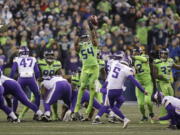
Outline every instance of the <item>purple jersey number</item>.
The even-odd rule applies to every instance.
[[[120,70],[122,70],[118,67],[115,67],[113,70],[112,78],[113,77],[114,78],[118,78]]]
[[[31,67],[33,62],[33,59],[29,58],[25,59],[27,58],[23,58],[20,63],[20,66],[27,67]]]

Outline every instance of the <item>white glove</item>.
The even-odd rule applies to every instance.
[[[63,119],[63,121],[67,121],[65,122],[71,121],[71,114],[72,114],[71,110],[68,110],[65,114],[65,115]]]

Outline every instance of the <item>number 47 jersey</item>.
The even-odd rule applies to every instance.
[[[22,57],[16,57],[13,62],[17,67],[19,75],[19,77],[20,77],[24,78],[33,77],[35,73],[34,68],[35,70],[35,66],[37,66],[36,63],[37,62],[36,59],[37,58],[25,56],[20,56]],[[13,66],[14,68],[14,65]]]
[[[111,64],[110,70],[107,77],[106,81],[108,82],[107,86],[107,90],[118,89],[126,90],[125,89],[124,84],[128,76],[133,75],[134,75],[134,70],[131,68],[123,64],[122,64],[117,60],[113,60],[113,62]]]

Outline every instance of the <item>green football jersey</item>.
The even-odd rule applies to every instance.
[[[174,63],[173,59],[169,58],[165,61],[164,61],[160,59],[158,59],[154,60],[154,65],[157,69],[158,71],[158,75],[164,76],[163,77],[163,79],[167,80],[165,81],[170,81],[172,78],[172,67]],[[164,80],[160,80],[160,79],[157,81],[162,81]]]
[[[49,79],[50,78],[58,72],[56,71],[58,71],[62,68],[61,63],[60,61],[55,61],[57,60],[53,61],[54,62],[50,65],[48,64],[45,59],[42,59],[38,60],[38,62],[39,68],[41,72],[41,77],[44,79]]]
[[[94,46],[93,45],[91,41],[87,41],[89,42],[80,42],[79,44],[80,48],[79,55],[82,62],[83,67],[87,67],[95,65],[98,65],[97,52],[98,54],[98,47]]]
[[[134,66],[136,70],[136,74],[135,75],[136,79],[137,79],[141,82],[142,82],[146,81],[144,80],[151,81],[151,72],[149,64],[149,57],[146,55],[141,55],[139,56],[134,56],[135,62],[134,61]]]

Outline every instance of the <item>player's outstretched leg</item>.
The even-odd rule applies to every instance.
[[[76,105],[74,111],[74,113],[79,112],[79,111],[81,104],[81,100],[84,93],[85,85],[84,83],[81,83],[81,86],[78,92],[78,95]]]
[[[3,93],[4,90],[2,86],[0,86],[0,109],[2,110],[7,114],[8,118],[11,118],[9,119],[13,122],[20,122],[20,121],[15,114],[9,107],[5,106],[4,102]]]
[[[123,123],[123,128],[127,128],[128,124],[130,121],[130,120],[125,117],[123,113],[118,109],[120,108],[117,108],[114,104],[116,101],[117,103],[120,97],[121,99],[123,92],[122,90],[110,90],[109,89],[108,96],[110,107],[114,113],[120,117],[122,120],[123,118],[124,125]]]
[[[36,120],[41,120],[41,117],[42,113],[36,105],[31,103],[28,99],[26,95],[23,91],[21,87],[16,81],[12,80],[8,80],[6,81],[5,81],[3,85],[5,89],[8,89],[6,90],[15,97],[23,104],[27,106],[35,112],[35,116]]]

